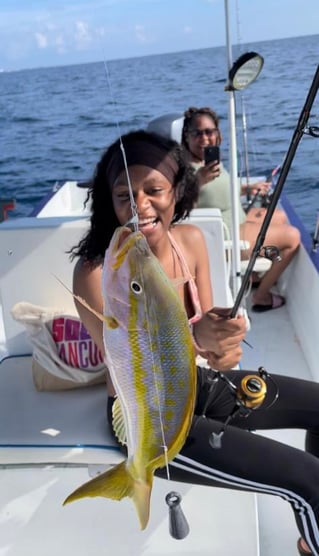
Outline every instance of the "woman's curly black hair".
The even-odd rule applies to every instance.
[[[159,147],[175,159],[178,165],[178,170],[172,185],[176,192],[176,202],[172,224],[187,217],[197,201],[199,189],[195,173],[186,159],[184,149],[176,142],[156,134],[142,130],[130,132],[114,142],[103,154],[95,169],[94,175],[89,187],[88,200],[91,200],[91,210],[90,227],[87,233],[78,244],[70,250],[71,261],[78,255],[93,263],[99,263],[103,261],[105,251],[109,244],[115,230],[120,224],[116,216],[113,205],[111,189],[112,185],[108,180],[107,169],[115,151],[121,148],[121,141],[125,151],[125,146],[136,141],[143,141],[146,149],[148,143]]]

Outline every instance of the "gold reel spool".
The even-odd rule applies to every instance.
[[[240,385],[238,389],[237,397],[245,407],[252,409],[258,408],[263,402],[267,393],[267,389],[265,381],[259,376],[254,374],[250,374],[245,376],[241,381]]]

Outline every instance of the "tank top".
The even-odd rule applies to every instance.
[[[190,272],[189,268],[185,259],[176,241],[170,232],[168,232],[168,235],[172,248],[176,254],[178,261],[179,261],[183,276],[186,280],[186,284],[185,284],[188,288],[189,296],[191,301],[194,314],[189,318],[189,323],[192,324],[199,320],[202,315],[202,311],[201,307],[198,293],[198,289],[194,278]]]

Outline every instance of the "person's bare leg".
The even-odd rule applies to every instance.
[[[266,209],[264,208],[252,207],[247,215],[247,221],[256,222],[260,227],[265,217]],[[275,210],[271,219],[271,224],[276,225],[284,224],[288,224],[287,216],[283,210],[279,209],[275,209]]]
[[[275,284],[282,273],[291,261],[296,253],[300,244],[300,235],[298,230],[292,226],[288,225],[275,225],[271,224],[268,229],[265,239],[264,245],[273,245],[277,247],[280,253],[281,258],[280,262],[274,261],[271,267],[262,278],[259,287],[254,291],[253,300],[253,304],[266,305],[271,304],[272,298],[270,291],[271,287]],[[250,245],[249,256],[253,248],[260,229],[260,226],[252,222],[246,221],[241,227],[240,239],[245,239],[249,241]]]

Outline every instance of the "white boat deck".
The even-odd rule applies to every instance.
[[[252,346],[252,348],[243,343],[244,354],[241,364],[243,368],[251,368],[256,370],[259,366],[264,366],[269,373],[277,373],[295,377],[311,379],[311,374],[304,356],[304,354],[290,317],[287,305],[275,310],[268,311],[263,313],[256,313],[250,310],[250,302],[248,302],[248,312],[251,324],[251,329],[247,334],[246,339]]]
[[[242,361],[242,368],[255,370],[262,365],[270,374],[275,373],[312,380],[311,374],[289,316],[288,306],[284,306],[278,310],[270,311],[260,314],[249,311],[251,319],[251,329],[247,336],[247,341],[253,346],[253,350],[244,344],[244,355]],[[257,501],[260,543],[260,556],[298,556],[296,542],[299,536],[292,510],[288,504],[278,497],[258,494]],[[290,430],[263,431],[258,433],[276,440],[303,449],[304,445],[305,432],[300,430]]]
[[[152,515],[147,529],[141,533],[131,501],[124,500],[119,503],[105,499],[97,498],[93,500],[88,499],[65,507],[60,506],[67,493],[89,479],[86,469],[69,468],[61,470],[47,467],[38,469],[36,473],[32,469],[18,470],[12,469],[2,470],[0,476],[1,501],[0,520],[0,551],[7,556],[57,556],[96,556],[107,555],[128,556],[163,556],[170,555],[197,556],[228,555],[251,556],[258,554],[254,535],[250,534],[254,525],[255,508],[252,496],[240,492],[234,499],[232,491],[209,491],[203,487],[172,483],[169,487],[179,492],[183,498],[182,506],[191,528],[187,538],[177,542],[168,535],[168,521],[165,497],[169,490],[166,481],[155,479],[153,489],[153,497],[158,503],[152,505]],[[231,531],[226,540],[221,531]],[[247,523],[247,516],[253,517]],[[14,483],[14,499],[12,489]]]

